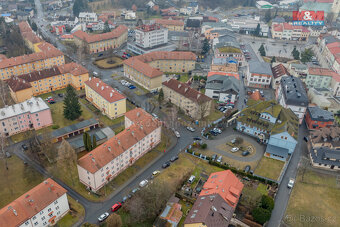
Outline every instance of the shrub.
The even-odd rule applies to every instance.
[[[271,196],[266,195],[262,195],[261,202],[260,208],[261,206],[262,208],[267,210],[272,211],[274,207],[274,202],[273,198],[269,197]]]
[[[61,126],[58,125],[52,125],[52,129],[57,129]]]
[[[263,224],[269,220],[271,215],[271,212],[270,211],[265,209],[261,207],[259,207],[255,208],[252,212],[252,215],[254,219],[257,223]]]
[[[203,149],[206,149],[207,148],[207,144],[205,143],[201,145],[202,150]]]

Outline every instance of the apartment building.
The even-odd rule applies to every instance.
[[[63,216],[67,214],[70,210],[67,197],[67,190],[65,189],[50,178],[48,178],[41,183],[24,194],[0,210],[0,227],[37,227],[52,226],[56,224]]]
[[[271,68],[269,63],[265,62],[264,62],[253,61],[249,62],[249,67],[247,68],[246,83],[245,81],[246,86],[250,87],[263,88],[269,88],[271,84],[271,81],[273,76]]]
[[[245,58],[243,53],[242,52],[238,43],[226,42],[222,42],[224,43],[218,43],[215,45],[214,54],[214,58],[227,58],[232,57],[236,59],[236,60],[240,62],[245,61]]]
[[[66,87],[70,84],[77,90],[85,89],[85,83],[89,78],[88,70],[82,66],[74,62],[72,62],[67,64],[58,66],[54,66],[51,68],[38,71],[33,71],[29,73],[10,78],[7,82],[12,97],[15,102],[21,102],[31,98],[32,96],[36,96],[53,91],[62,89]]]
[[[287,69],[284,65],[285,64],[279,63],[273,63],[272,66],[272,72],[273,76],[271,84],[272,88],[276,90],[280,85],[281,79],[284,76],[288,76],[290,75]],[[276,64],[278,65],[275,65]]]
[[[23,21],[18,24],[20,31],[21,34],[24,40],[27,47],[33,51],[35,50],[35,46],[43,42],[43,40],[35,34],[30,26],[27,21]]]
[[[308,105],[309,102],[307,94],[302,82],[300,78],[298,78],[291,76],[284,76],[281,78],[280,87],[279,85],[276,91],[276,98],[279,104],[285,108],[289,108],[290,109],[296,114],[299,119],[299,123],[301,124],[304,118]]]
[[[289,23],[285,23],[287,22],[283,23],[275,24],[272,25],[272,34],[273,38],[287,40],[295,40],[304,41],[308,40],[309,37],[311,32],[310,31],[307,27],[303,26],[295,26]]]
[[[122,116],[126,111],[126,97],[120,93],[116,90],[109,86],[98,78],[94,77],[90,77],[88,81],[85,82],[85,86],[86,98],[88,100],[105,115],[112,119]]]
[[[123,62],[124,66],[124,76],[125,76],[142,86],[148,90],[160,89],[162,85],[162,78],[163,72],[184,73],[191,71],[195,68],[196,56],[193,52],[179,52],[155,51],[147,54],[131,57]]]
[[[308,88],[329,88],[331,85],[332,78],[337,76],[337,73],[329,69],[323,68],[316,68],[310,67],[308,70],[308,72],[305,82]]]
[[[187,83],[182,83],[175,79],[171,79],[162,83],[162,87],[164,95],[164,100],[168,101],[177,106],[184,111],[184,113],[193,118],[198,120],[203,118],[209,115],[213,107],[212,104],[213,104],[212,99],[205,95],[192,88]]]
[[[128,33],[128,29],[125,25],[120,25],[114,29],[110,32],[101,34],[97,34],[91,35],[79,30],[73,33],[74,41],[77,46],[82,46],[85,42],[86,48],[88,53],[96,53],[104,51],[111,49],[118,48],[127,41]]]
[[[12,76],[16,76],[32,72],[33,71],[40,70],[62,65],[65,63],[64,54],[59,50],[52,45],[46,42],[43,42],[34,47],[36,52],[28,55],[26,55],[4,59],[0,63],[0,80],[8,80]]]
[[[90,190],[97,191],[145,154],[159,144],[161,140],[161,122],[154,118],[144,110],[140,108],[137,108],[125,113],[125,130],[116,135],[79,159],[77,165],[80,182],[86,186]]]
[[[168,31],[184,31],[184,21],[182,20],[175,20],[170,18],[168,19],[155,19],[155,24],[158,24],[168,29]]]
[[[140,47],[145,48],[153,48],[153,47],[168,43],[168,28],[163,27],[158,24],[153,24],[149,25],[143,25],[135,29],[135,44]]]
[[[307,110],[305,118],[306,124],[309,130],[316,130],[321,128],[328,127],[332,126],[334,123],[334,114],[317,106],[310,106],[312,107],[308,107]]]
[[[184,227],[209,226],[229,226],[231,220],[241,195],[244,186],[242,182],[229,170],[224,170],[226,171],[217,172],[210,174],[209,179],[203,184],[202,190],[194,204],[188,214],[184,222]]]
[[[79,22],[83,23],[96,22],[98,21],[98,17],[96,13],[86,12],[80,12],[78,18]]]

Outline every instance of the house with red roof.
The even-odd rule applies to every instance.
[[[303,41],[308,40],[308,38],[310,34],[310,30],[307,28],[303,26],[295,26],[289,23],[285,22],[283,23],[276,23],[272,25],[272,34],[273,38],[279,39],[290,40],[298,40]]]

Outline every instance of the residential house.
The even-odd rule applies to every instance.
[[[284,76],[288,76],[290,75],[286,67],[281,63],[274,66],[274,64],[272,64],[272,71],[273,77],[272,82],[271,84],[272,88],[276,90],[280,85],[281,78]]]
[[[161,139],[161,129],[162,123],[153,117],[144,110],[140,108],[137,108],[125,113],[125,129],[121,132],[79,159],[77,165],[79,178],[80,182],[86,186],[90,190],[96,192],[105,185],[134,163],[141,157],[160,143]]]
[[[268,144],[267,145],[265,156],[284,161],[287,159],[288,155],[293,153],[297,143],[299,123],[298,118],[291,109],[285,109],[274,101],[256,101],[250,99],[247,103],[248,107],[242,110],[237,120],[237,130],[256,138],[262,143]]]
[[[165,208],[163,211],[156,220],[153,225],[153,227],[162,227],[167,226],[172,227],[176,227],[178,226],[183,214],[183,213],[181,210],[182,205],[180,204],[179,203],[179,199],[173,196],[170,199],[167,203]]]
[[[78,17],[79,21],[79,22],[83,23],[96,22],[98,21],[98,17],[96,13],[86,12],[80,12]]]
[[[305,82],[308,88],[329,88],[331,85],[331,83],[333,76],[337,76],[337,73],[329,69],[323,68],[316,68],[310,67],[308,71],[308,73]]]
[[[29,130],[37,130],[42,128],[47,127],[53,124],[53,122],[50,109],[46,103],[40,98],[32,98],[26,101],[10,106],[6,106],[0,109],[0,135],[9,136]]]
[[[290,75],[292,75],[296,77],[299,77],[304,80],[306,77],[308,73],[308,66],[303,64],[301,64],[291,63],[287,69]]]
[[[119,117],[125,114],[126,110],[126,97],[120,93],[116,90],[109,86],[98,78],[94,77],[90,77],[88,81],[85,82],[85,86],[86,98],[89,101],[105,115],[112,119]]]
[[[249,66],[247,70],[246,80],[245,82],[246,86],[250,87],[261,88],[268,88],[270,87],[273,74],[269,63],[266,62],[250,61]]]
[[[296,114],[299,119],[299,123],[301,124],[304,118],[305,113],[309,102],[307,94],[303,84],[300,78],[295,77],[291,76],[285,76],[281,78],[281,80],[280,84],[278,87],[276,91],[276,98],[279,104],[285,108],[289,108],[290,109]]]
[[[212,71],[221,72],[238,72],[238,61],[234,57],[220,58],[216,58],[214,57],[210,66],[210,70]]]
[[[7,82],[12,97],[15,102],[21,102],[25,100],[29,99],[33,96],[37,96],[42,94],[47,93],[65,88],[69,85],[72,85],[76,90],[80,90],[85,88],[85,83],[89,78],[88,70],[82,66],[74,62],[72,62],[67,64],[58,66],[54,66],[51,68],[38,71],[34,71],[14,77],[11,77]]]
[[[286,23],[282,23],[278,24],[278,23],[272,25],[272,35],[274,39],[293,40],[297,40],[304,41],[308,40],[310,34],[310,30],[307,27],[303,26],[299,26],[293,25],[290,23],[288,23],[284,22]]]
[[[338,149],[331,149],[327,147],[319,147],[317,148],[311,148],[309,152],[310,160],[313,167],[334,170],[340,170],[340,153]]]
[[[205,90],[205,95],[218,101],[222,103],[226,103],[226,105],[234,106],[238,98],[240,89],[240,81],[234,77],[232,76],[227,76],[215,74],[208,77],[207,80]]]
[[[213,108],[212,103],[212,99],[205,95],[192,88],[187,83],[182,83],[175,79],[171,79],[162,83],[162,88],[164,95],[164,100],[168,101],[175,105],[184,111],[183,112],[194,119],[198,120],[203,118],[209,116]]]
[[[309,148],[314,148],[326,147],[332,149],[336,149],[336,150],[340,149],[340,139],[339,141],[340,135],[340,127],[336,126],[332,126],[328,127],[325,127],[310,131],[309,139],[310,143],[308,143]]]
[[[176,20],[169,18],[171,19],[155,19],[155,24],[158,24],[168,29],[168,31],[184,31],[184,21],[182,20]]]
[[[245,58],[242,52],[238,43],[230,42],[223,42],[225,43],[220,42],[215,45],[214,54],[214,58],[227,58],[232,57],[236,59],[236,60],[240,62],[245,61]]]
[[[149,25],[143,25],[135,29],[135,40],[136,38],[135,44],[143,48],[151,48],[159,45],[166,44],[168,41],[168,28],[165,28],[157,24],[153,24]]]
[[[196,56],[193,52],[182,52],[178,51],[174,52],[160,51],[156,51],[146,54],[132,57],[128,59],[123,61],[124,67],[124,76],[125,76],[142,86],[148,90],[160,89],[162,85],[162,78],[163,72],[184,73],[191,71],[195,68]]]
[[[109,32],[101,34],[90,35],[83,31],[79,30],[73,33],[74,40],[77,46],[82,46],[85,42],[88,53],[96,53],[104,51],[111,49],[118,48],[123,44],[127,42],[128,33],[128,29],[125,25],[121,25]]]
[[[68,213],[70,209],[67,196],[67,190],[54,181],[50,178],[48,178],[15,200],[4,207],[0,211],[0,220],[1,226],[25,227],[48,226],[52,226],[56,224],[60,219]]]
[[[333,94],[332,95],[336,97],[339,97],[340,95],[340,76],[339,74],[335,74],[332,76],[332,80],[330,90],[334,91],[333,92]]]
[[[244,186],[242,182],[229,170],[224,170],[226,171],[216,172],[211,174],[208,179],[203,186],[200,194],[188,214],[184,222],[184,227],[199,226],[207,226],[212,227],[229,226],[230,222],[232,218],[242,192]]]
[[[307,110],[305,118],[306,124],[309,130],[314,130],[325,127],[328,127],[334,124],[334,114],[326,110],[324,110],[317,106],[311,106],[307,108]]]

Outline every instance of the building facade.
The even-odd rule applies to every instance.
[[[80,12],[78,18],[79,22],[83,23],[96,22],[98,21],[98,17],[96,13],[86,12]]]
[[[162,78],[163,72],[182,73],[186,73],[191,71],[195,68],[196,56],[193,52],[172,52],[160,51],[158,52],[153,52],[146,54],[132,57],[128,59],[123,62],[124,66],[124,76],[125,76],[142,86],[148,90],[160,89],[162,85]]]
[[[22,132],[29,130],[37,130],[42,128],[47,127],[53,124],[53,122],[50,109],[46,103],[40,98],[32,98],[24,102],[5,107],[0,110],[0,134],[6,136],[10,136]]]
[[[272,27],[272,36],[274,39],[293,40],[305,41],[308,40],[309,36],[310,36],[311,32],[307,27],[301,26],[295,26],[289,23],[283,22],[285,23],[281,23],[273,24]]]
[[[94,77],[90,77],[88,81],[85,82],[85,86],[86,98],[88,100],[105,115],[112,119],[119,117],[125,114],[126,110],[126,97],[120,93],[116,90],[109,86],[98,78]]]
[[[104,51],[111,49],[118,48],[123,44],[127,42],[128,33],[128,29],[125,25],[121,25],[116,28],[111,31],[111,32],[100,34],[90,35],[83,31],[79,30],[73,33],[74,41],[77,46],[81,47],[85,44],[86,45],[86,49],[88,53],[96,53]]]
[[[221,72],[238,72],[238,62],[235,58],[231,57],[227,57],[229,58],[213,58],[212,63],[210,66],[210,71]]]
[[[184,21],[180,20],[174,20],[170,18],[171,19],[155,19],[155,23],[160,25],[168,29],[168,31],[184,31]]]
[[[308,88],[329,88],[331,84],[332,78],[337,75],[334,71],[328,69],[322,68],[311,68],[313,67],[309,68],[307,76],[305,80],[305,82]]]
[[[245,82],[246,86],[250,87],[261,88],[268,88],[270,87],[273,74],[269,63],[265,62],[251,61],[250,63],[249,61],[249,66],[247,69],[246,81]]]
[[[41,183],[0,210],[0,222],[1,226],[26,227],[37,227],[52,226],[56,224],[63,216],[67,214],[70,210],[67,197],[67,191],[62,187],[50,178],[48,178]]]
[[[159,46],[168,42],[168,28],[165,28],[157,24],[152,24],[150,25],[143,25],[135,29],[135,44],[140,47],[145,48],[152,48],[156,46]]]
[[[162,83],[162,88],[164,95],[164,100],[168,101],[177,106],[184,111],[183,112],[194,119],[201,119],[209,115],[212,109],[212,99],[196,90],[191,88],[188,84],[179,82],[180,81],[173,79],[168,80]]]
[[[312,107],[308,107],[307,110],[305,118],[306,123],[309,130],[314,130],[319,129],[324,127],[328,127],[334,124],[334,114],[326,110],[321,109],[320,107],[314,106]]]
[[[141,157],[160,143],[161,139],[161,122],[154,118],[144,110],[140,108],[137,108],[126,113],[125,114],[125,129],[121,132],[93,150],[78,160],[77,168],[80,182],[86,186],[90,190],[97,191],[131,165]]]
[[[67,64],[58,66],[53,66],[52,68],[46,69],[39,71],[33,71],[29,73],[10,78],[7,82],[12,97],[15,102],[22,102],[26,100],[31,98],[32,96],[36,96],[65,88],[68,85],[72,85],[76,90],[80,90],[85,88],[85,83],[89,78],[88,70],[82,66],[74,62],[72,62]]]

